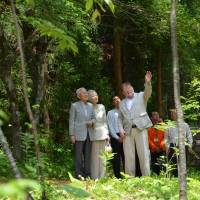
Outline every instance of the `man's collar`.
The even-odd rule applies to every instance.
[[[83,105],[87,105],[88,102],[86,101],[87,102],[81,101],[80,101]]]
[[[126,97],[126,99],[131,100],[134,98],[134,94],[130,97]]]

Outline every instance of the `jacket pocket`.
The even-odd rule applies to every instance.
[[[152,126],[152,123],[147,113],[145,112],[146,113],[141,113],[139,117],[134,119],[133,122],[137,127],[138,129],[142,130],[148,128]]]

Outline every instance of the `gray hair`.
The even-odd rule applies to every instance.
[[[79,88],[76,90],[77,97],[79,97],[81,92],[83,91],[87,92],[87,90],[83,87]]]
[[[96,96],[98,96],[97,92],[94,90],[88,90],[88,96],[90,101],[91,99],[91,97],[95,95]]]

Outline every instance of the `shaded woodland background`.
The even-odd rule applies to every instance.
[[[51,177],[59,176],[64,178],[73,166],[71,154],[73,150],[68,138],[68,115],[71,102],[76,101],[75,89],[83,86],[89,89],[94,89],[99,93],[101,102],[105,105],[108,111],[111,107],[111,96],[117,94],[121,96],[120,85],[122,81],[130,81],[137,92],[143,90],[145,70],[150,70],[153,74],[153,93],[148,105],[148,111],[157,110],[164,119],[168,118],[168,110],[174,106],[173,95],[172,66],[170,35],[170,0],[148,0],[115,0],[115,12],[114,16],[105,6],[105,13],[99,8],[94,22],[85,8],[85,2],[81,0],[64,0],[56,1],[52,0],[24,1],[19,0],[15,3],[22,36],[26,63],[26,72],[28,86],[27,90],[39,132],[39,143],[45,165],[45,173]],[[23,98],[19,51],[9,1],[0,1],[0,109],[7,113],[9,119],[2,127],[9,141],[15,157],[23,167],[22,168],[27,177],[34,176],[35,170],[35,157],[31,129]],[[200,2],[196,0],[183,0],[178,2],[177,11],[177,27],[181,83],[181,92],[186,121],[192,126],[199,126],[200,120],[199,108],[200,104]],[[7,176],[8,172],[3,170],[7,164],[0,162],[1,174]]]

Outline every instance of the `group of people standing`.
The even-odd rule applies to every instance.
[[[153,125],[154,126],[148,129],[148,134],[149,146],[151,154],[151,168],[153,173],[159,174],[160,172],[164,167],[163,168],[164,157],[167,157],[167,162],[171,165],[170,169],[167,170],[172,172],[170,173],[176,177],[178,176],[178,162],[179,164],[178,158],[179,160],[178,151],[178,135],[177,118],[177,114],[175,109],[170,109],[170,115],[171,125],[166,124],[164,123],[162,118],[160,117],[158,112],[153,111],[151,114],[151,118]],[[185,122],[181,125],[184,132],[184,134],[186,147],[186,151],[192,152],[192,148],[193,140],[191,131],[188,124]]]
[[[151,95],[152,91],[151,81],[152,75],[150,71],[147,71],[145,77],[144,92],[135,93],[132,85],[128,82],[122,83],[122,94],[126,97],[122,100],[117,96],[112,97],[112,101],[114,108],[107,113],[103,104],[98,104],[98,95],[96,91],[83,88],[77,89],[76,93],[79,101],[71,104],[69,120],[69,133],[75,148],[75,173],[77,178],[90,177],[93,179],[99,179],[105,175],[105,167],[101,155],[105,148],[110,141],[114,155],[112,162],[114,174],[117,178],[121,178],[120,171],[125,171],[125,173],[132,176],[136,176],[136,154],[138,157],[141,175],[146,176],[150,175],[151,161],[157,161],[157,157],[166,152],[167,146],[164,141],[166,138],[165,134],[154,134],[153,127],[152,126],[159,122],[160,118],[156,121],[154,120],[155,116],[150,119],[146,110],[148,100]],[[186,135],[190,135],[190,143],[192,143],[191,134],[187,131]],[[160,147],[156,148],[160,143],[164,143]],[[153,164],[151,169],[154,169]]]
[[[107,125],[106,112],[104,105],[98,103],[98,96],[95,90],[90,90],[88,91],[84,88],[79,88],[76,92],[77,96],[79,100],[71,105],[70,111],[69,124],[69,133],[71,138],[71,142],[75,145],[75,173],[77,178],[88,177],[95,179],[97,179],[104,176],[105,172],[105,169],[103,161],[100,156],[102,151],[105,147],[109,139],[109,133]]]

